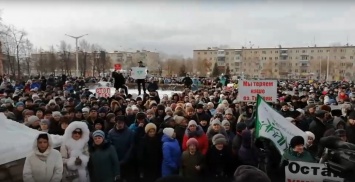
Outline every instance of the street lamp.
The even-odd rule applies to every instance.
[[[85,34],[80,36],[74,36],[66,34],[65,35],[67,36],[75,39],[76,43],[76,76],[79,76],[79,68],[78,53],[78,39],[80,39],[80,38],[85,36],[89,34]]]

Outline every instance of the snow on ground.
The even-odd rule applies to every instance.
[[[175,93],[179,93],[180,91],[164,90],[158,90],[156,91],[160,94],[159,95],[161,99],[165,94],[169,96],[170,97]],[[128,94],[131,94],[133,97],[134,98],[138,97],[138,90],[136,89],[128,89]],[[115,92],[115,88],[111,87],[111,96],[113,96]],[[90,89],[91,92],[94,93],[96,92],[96,89]],[[140,95],[141,97],[144,95]]]
[[[22,124],[12,120],[7,119],[3,113],[0,113],[0,135],[3,140],[0,146],[0,165],[4,164],[20,159],[27,157],[32,151],[33,143],[40,132],[40,131],[32,129]],[[59,147],[62,142],[62,136],[56,135],[51,135],[54,147]]]

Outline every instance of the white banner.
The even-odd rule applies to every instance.
[[[132,67],[131,70],[132,70],[131,73],[131,77],[134,79],[146,79],[147,73],[147,68],[145,67]]]
[[[256,102],[258,93],[259,94],[263,97],[265,101],[270,102],[276,102],[277,100],[277,81],[275,80],[243,80],[238,83],[238,100],[244,102]]]
[[[314,182],[323,182],[324,180],[328,180],[332,182],[342,182],[345,180],[341,178],[330,172],[325,165],[326,164],[315,163],[311,163],[295,161],[289,161],[289,163],[285,168],[285,182],[298,182],[305,181]]]
[[[296,126],[287,120],[264,101],[259,94],[257,97],[257,113],[256,132],[256,136],[266,138],[271,140],[278,149],[282,155],[287,148],[288,150],[290,141],[294,136],[302,136],[307,142],[307,137],[306,133],[301,130]]]

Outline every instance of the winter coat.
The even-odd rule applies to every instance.
[[[241,146],[238,152],[238,159],[241,165],[250,165],[256,167],[257,167],[258,161],[258,152],[257,148],[253,145],[252,141],[252,137],[250,132],[243,132],[242,135],[242,141]]]
[[[350,125],[349,122],[346,127],[346,131],[347,139],[349,143],[355,144],[355,127],[354,125]]]
[[[173,139],[168,136],[164,134],[162,138],[163,145],[162,150],[163,154],[162,169],[162,175],[163,177],[175,174],[177,174],[177,173],[179,169],[181,157],[181,150],[178,143],[176,139]]]
[[[93,182],[114,182],[115,177],[120,174],[120,169],[119,160],[116,152],[114,147],[110,145],[111,144],[105,141],[104,142],[104,143],[99,146],[91,146],[89,150],[90,152],[90,157],[88,166],[90,177],[90,181]]]
[[[206,158],[206,164],[208,167],[208,173],[209,177],[216,179],[224,179],[229,177],[234,169],[232,169],[232,162],[234,161],[231,161],[232,157],[230,150],[226,145],[222,150],[217,150],[215,146],[211,146],[208,151]]]
[[[309,130],[311,132],[315,135],[315,140],[313,142],[314,145],[318,145],[320,138],[322,138],[327,129],[326,125],[321,121],[317,118],[313,118],[315,119],[310,123]]]
[[[160,177],[161,176],[162,154],[162,143],[160,137],[156,136],[154,137],[150,137],[146,134],[141,140],[138,147],[137,158],[139,162],[139,172],[143,175],[143,179],[146,181],[154,181]]]
[[[183,144],[183,139],[185,134],[186,128],[187,126],[180,125],[176,125],[174,130],[176,134],[176,138],[178,142],[180,147],[182,150],[183,152],[182,142]]]
[[[227,141],[228,140],[230,147],[232,144],[233,140],[235,136],[235,135],[231,130],[227,130],[229,131],[226,131],[228,137]]]
[[[63,164],[62,157],[59,151],[53,149],[53,145],[51,137],[47,133],[49,141],[49,145],[47,149],[44,153],[39,152],[37,145],[37,136],[33,144],[33,152],[26,158],[23,170],[23,181],[26,182],[60,182],[62,178],[63,168]]]
[[[115,148],[119,159],[121,164],[124,164],[128,162],[132,159],[132,153],[134,145],[134,133],[125,126],[125,128],[121,130],[117,130],[115,125],[115,127],[109,131],[108,135],[108,139]]]
[[[195,181],[199,180],[205,167],[204,155],[202,154],[198,151],[193,155],[190,154],[189,151],[184,151],[181,158],[181,169],[180,174],[181,172],[182,176],[187,178],[191,180],[195,180]],[[200,170],[198,170],[194,167],[196,166],[200,166]]]
[[[208,150],[209,142],[208,144],[208,139],[201,126],[197,126],[196,130],[195,132],[191,132],[188,128],[186,129],[185,134],[183,138],[182,147],[184,152],[187,148],[186,143],[189,138],[195,138],[198,142],[198,146],[199,152],[200,150],[203,155],[207,155],[206,154]]]
[[[70,123],[68,127],[67,127],[63,136],[63,142],[60,148],[60,152],[62,156],[64,166],[65,165],[70,170],[78,170],[79,176],[79,181],[88,181],[86,168],[89,160],[88,143],[90,135],[90,132],[85,122],[76,121],[71,123]],[[82,131],[82,135],[80,139],[78,140],[73,140],[72,135],[73,131],[79,127]],[[82,162],[81,165],[75,165],[76,158],[80,158]],[[65,176],[63,176],[63,179],[65,179]],[[63,170],[67,170],[66,168]]]
[[[286,161],[298,161],[305,162],[316,163],[316,161],[314,157],[306,150],[301,154],[298,153],[292,150],[292,148],[289,148],[289,149],[285,151],[282,157],[282,163],[284,163]]]

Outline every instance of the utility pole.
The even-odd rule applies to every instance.
[[[80,39],[80,38],[85,36],[89,34],[85,34],[80,36],[74,36],[66,34],[65,35],[67,36],[75,39],[76,43],[76,74],[77,78],[79,75],[79,67],[78,52],[78,39]]]

